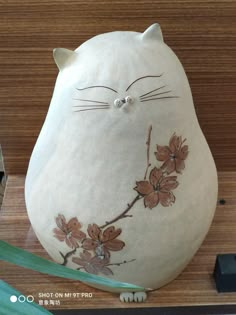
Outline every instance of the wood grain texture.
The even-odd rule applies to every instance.
[[[87,39],[100,33],[118,30],[133,30],[142,32],[150,25],[155,22],[160,22],[164,35],[165,41],[176,53],[180,59],[187,73],[191,86],[200,124],[212,150],[218,170],[236,170],[236,108],[235,104],[236,94],[236,0],[228,0],[161,0],[157,1],[143,0],[95,0],[40,0],[9,0],[0,2],[0,116],[1,120],[0,131],[0,142],[3,148],[7,174],[25,174],[31,152],[45,118],[52,93],[57,71],[52,58],[52,48],[57,47],[62,47],[74,49]]]
[[[236,231],[235,227],[236,219],[236,172],[221,172],[219,175],[219,198],[224,198],[227,202],[223,205],[218,205],[213,223],[207,236],[201,247],[188,266],[178,278],[164,287],[156,291],[149,293],[148,299],[141,307],[173,306],[202,305],[236,304],[236,293],[230,293],[218,294],[216,291],[214,281],[212,277],[216,256],[216,254],[225,253],[236,253]],[[141,306],[134,303],[128,304],[122,304],[119,300],[116,294],[104,292],[91,288],[77,281],[67,280],[55,277],[44,275],[9,264],[0,261],[0,278],[4,280],[25,294],[31,294],[35,297],[36,303],[39,299],[39,293],[54,293],[62,292],[77,293],[88,292],[93,294],[92,298],[74,299],[76,298],[61,298],[61,305],[56,307],[64,309],[75,308],[105,308],[134,307]],[[7,241],[13,245],[18,246],[45,258],[49,259],[47,254],[37,240],[28,220],[24,200],[24,176],[15,176],[11,175],[8,179],[6,192],[2,208],[0,212],[0,239]],[[51,309],[56,306],[50,306]]]

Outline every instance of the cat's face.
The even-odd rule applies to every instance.
[[[54,55],[55,60],[60,70],[54,94],[60,110],[85,118],[89,115],[99,114],[99,118],[107,115],[121,119],[123,114],[130,117],[151,115],[154,110],[163,120],[171,116],[177,118],[185,112],[194,113],[190,88],[184,71],[176,56],[168,46],[164,44],[159,26],[155,24],[143,33],[129,32],[116,32],[103,34],[95,37],[86,42],[73,52],[65,49],[56,49]]]

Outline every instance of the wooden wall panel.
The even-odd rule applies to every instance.
[[[165,42],[173,48],[183,64],[188,75],[200,123],[211,148],[219,170],[236,170],[236,29],[236,0],[222,0],[174,0],[170,1],[166,0],[153,1],[147,0],[78,0],[74,1],[54,0],[21,0],[0,1],[0,136],[0,142],[3,148],[6,169],[9,174],[25,174],[29,158],[47,111],[57,73],[57,69],[52,58],[52,48],[57,47],[65,47],[73,50],[84,41],[97,34],[117,30],[129,30],[142,31],[154,22],[160,22],[164,34]]]

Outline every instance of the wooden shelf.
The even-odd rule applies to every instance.
[[[89,287],[77,281],[68,280],[45,275],[0,261],[0,278],[7,282],[26,295],[33,295],[37,303],[40,300],[39,293],[84,293],[86,292],[94,294],[92,298],[60,298],[60,306],[49,306],[50,309],[62,309],[111,308],[138,307],[183,306],[236,304],[236,293],[221,294],[217,293],[212,275],[215,262],[216,254],[223,253],[236,253],[236,172],[219,172],[219,199],[224,199],[227,203],[217,206],[216,212],[213,223],[207,237],[198,252],[184,271],[176,280],[162,288],[149,294],[147,301],[141,305],[133,303],[129,304],[122,304],[119,300],[118,295],[97,290]],[[26,211],[24,199],[24,176],[14,176],[12,175],[8,177],[6,190],[0,215],[0,239],[4,240],[13,245],[20,247],[45,258],[50,259],[47,254],[38,241],[30,225]]]

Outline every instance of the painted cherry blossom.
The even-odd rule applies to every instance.
[[[111,269],[106,266],[109,262],[109,258],[103,258],[103,259],[97,256],[93,256],[92,253],[86,250],[84,250],[84,251],[80,253],[80,257],[73,257],[72,260],[75,263],[81,266],[81,267],[77,269],[84,269],[86,272],[97,275],[99,273],[101,273],[105,275],[112,275],[113,273]]]
[[[86,234],[80,230],[82,226],[76,217],[70,219],[67,224],[65,217],[63,216],[65,215],[59,214],[56,218],[56,223],[58,228],[53,228],[54,235],[58,240],[62,242],[65,241],[67,245],[71,248],[74,248],[79,247],[79,241],[82,241],[86,236]]]
[[[175,134],[174,133],[169,142],[169,146],[163,146],[157,145],[157,152],[155,152],[155,155],[158,161],[162,161],[164,162],[161,168],[165,170],[167,174],[169,174],[175,171],[176,172],[181,174],[185,167],[185,162],[183,161],[187,158],[188,154],[188,147],[187,145],[183,145],[186,140],[186,139],[182,140],[182,137]]]
[[[163,207],[169,206],[175,202],[175,197],[171,190],[175,189],[178,185],[177,178],[177,176],[167,176],[165,177],[162,170],[155,167],[151,171],[149,177],[149,181],[145,180],[136,182],[136,187],[134,188],[140,195],[144,197],[144,206],[150,209],[155,208],[160,202]]]
[[[82,243],[82,247],[87,250],[93,250],[97,256],[102,257],[110,257],[110,251],[120,251],[125,245],[125,243],[117,238],[120,235],[122,230],[119,228],[117,229],[113,226],[111,226],[102,231],[97,224],[89,224],[88,227],[87,231],[90,238],[86,238]]]

